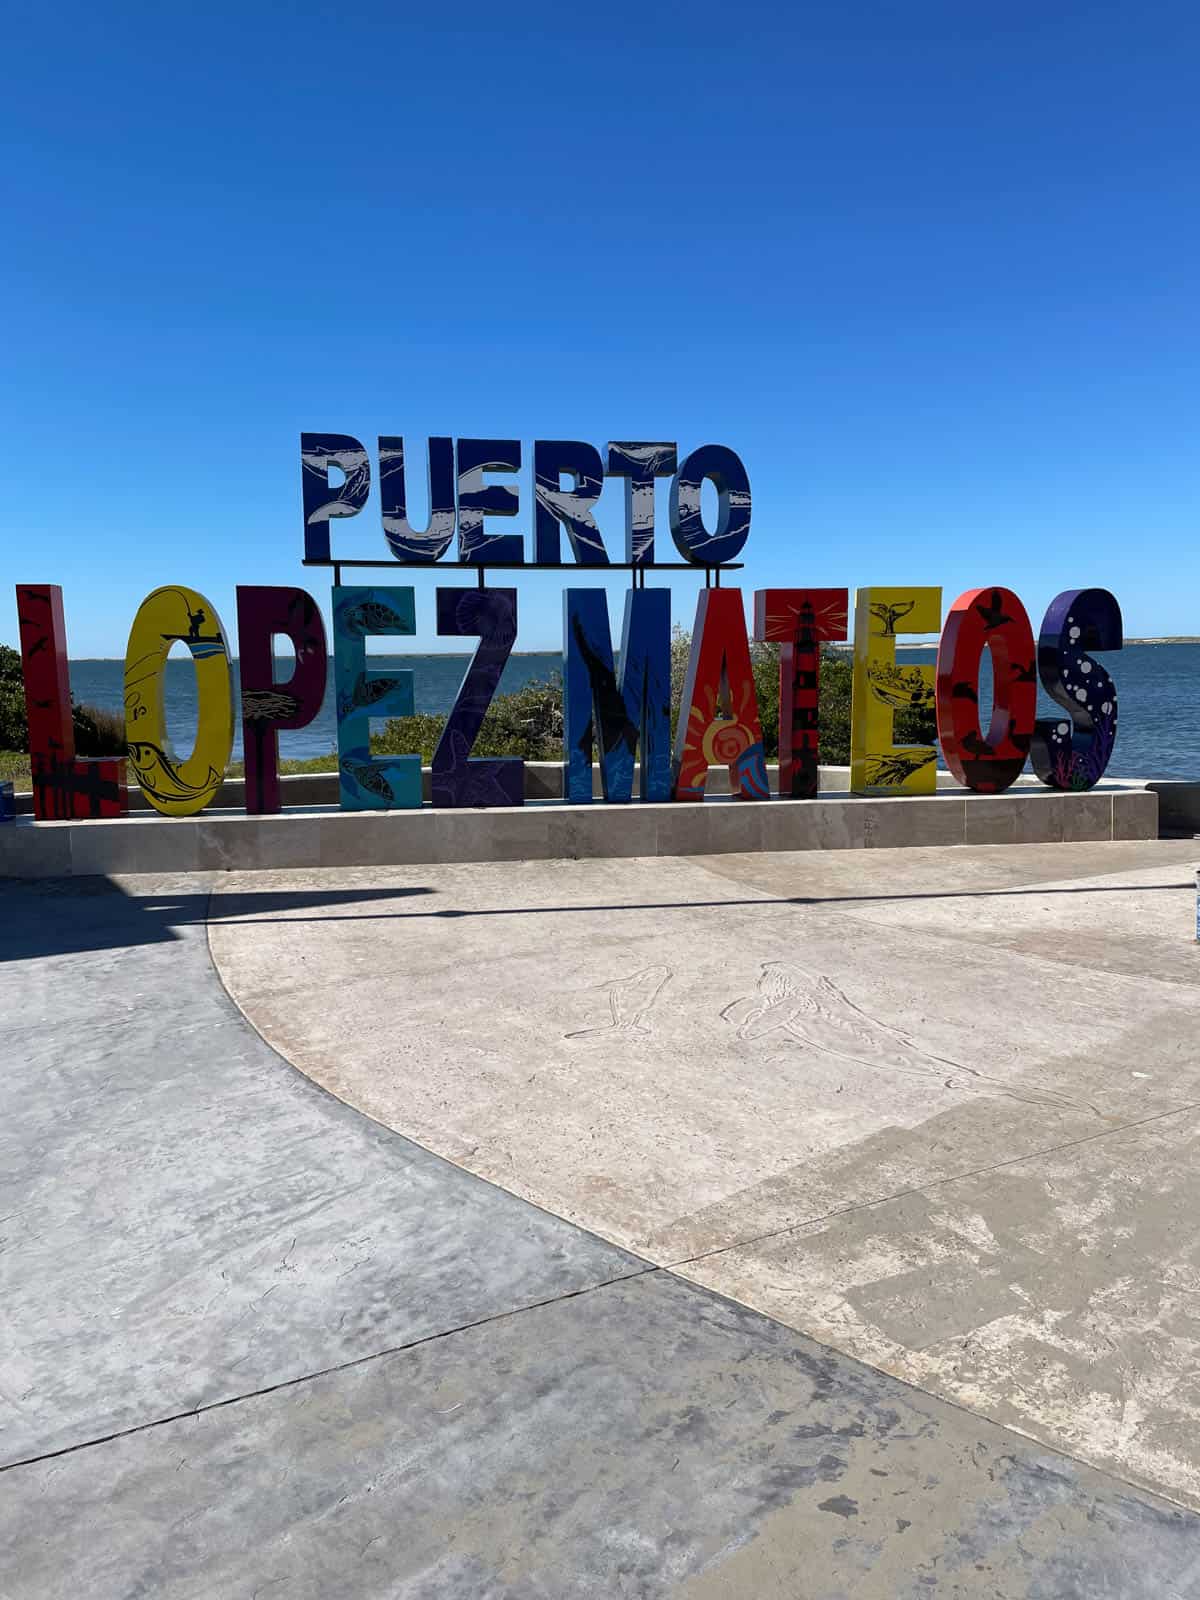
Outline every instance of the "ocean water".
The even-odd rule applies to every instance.
[[[1098,656],[1116,684],[1119,708],[1118,736],[1108,774],[1115,777],[1200,779],[1200,644],[1142,643]],[[446,713],[453,701],[470,657],[446,655],[370,655],[371,666],[379,671],[394,668],[413,670],[415,705],[419,712]],[[166,665],[165,690],[168,727],[177,750],[190,749],[196,725],[195,679],[190,659],[172,657]],[[70,663],[72,692],[76,700],[115,711],[122,710],[122,662],[109,660],[81,660]],[[307,728],[280,733],[280,753],[286,759],[299,759],[331,753],[337,743],[331,663],[329,685],[321,712]],[[514,654],[506,665],[500,692],[511,692],[532,681],[545,680],[562,672],[559,653]],[[900,661],[933,662],[933,650],[898,650]],[[988,695],[986,656],[980,696],[985,720]],[[1043,695],[1039,714],[1054,717],[1059,709]],[[241,759],[240,722],[236,731],[234,758]],[[288,676],[289,662],[279,662],[279,678]]]
[[[470,659],[469,655],[387,655],[368,653],[370,670],[382,672],[391,669],[412,670],[415,708],[418,713],[445,714],[453,703]],[[189,657],[182,654],[168,658],[165,674],[165,707],[169,734],[177,750],[184,752],[191,748],[196,728],[196,677]],[[123,662],[110,660],[80,660],[70,662],[71,690],[76,701],[119,712],[123,710]],[[318,716],[303,729],[279,731],[280,756],[285,759],[302,759],[329,754],[336,748],[336,721],[333,664],[330,660],[325,698]],[[514,692],[531,681],[546,680],[561,672],[561,657],[558,653],[511,655],[501,679],[500,693]],[[277,658],[277,681],[285,681],[294,666],[290,658]],[[240,717],[235,717],[234,760],[242,758]],[[235,706],[240,702],[237,662],[233,661]]]

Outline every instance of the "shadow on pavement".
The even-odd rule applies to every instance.
[[[243,925],[274,922],[279,914],[308,910],[322,913],[311,920],[320,922],[637,912],[678,909],[696,910],[742,907],[846,905],[894,902],[1095,894],[1137,895],[1193,888],[1191,880],[1147,885],[1083,885],[1048,888],[1039,886],[863,895],[824,895],[561,905],[457,907],[448,905],[410,910],[358,910],[327,912],[328,907],[360,907],[371,903],[436,895],[440,891],[430,886],[397,886],[373,888],[211,891],[220,900],[214,915],[210,913],[210,890],[169,890],[156,894],[130,894],[111,878],[90,878],[0,882],[0,962],[147,944],[176,938],[177,928],[231,920]]]
[[[605,912],[617,913],[678,909],[689,910],[751,907],[844,905],[914,901],[1003,898],[1028,895],[1129,894],[1175,891],[1194,887],[1188,881],[1150,885],[1093,885],[1052,888],[1026,887],[980,890],[930,891],[868,895],[824,895],[705,900],[687,899],[670,902],[622,902],[557,905],[461,907],[444,906],[410,911],[350,912],[319,917],[319,921],[412,919],[552,915]],[[253,913],[273,909],[262,902],[270,898],[241,891],[221,895],[220,912],[209,919],[214,922],[236,921],[241,925],[252,925],[256,920],[271,921],[271,917],[256,918]],[[375,892],[386,897],[438,891],[399,888]]]
[[[112,879],[100,876],[74,879],[0,882],[0,963],[153,943],[177,938],[176,928],[207,923],[210,898],[209,887],[192,891],[168,890],[158,894],[130,894]],[[292,910],[432,894],[438,891],[424,886],[387,888],[272,890],[230,898],[265,917]]]

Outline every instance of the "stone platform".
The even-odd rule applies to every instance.
[[[678,859],[426,867],[221,875],[209,909],[209,948],[227,991],[262,1035],[308,1077],[428,1150],[664,1269],[723,1294],[895,1377],[1186,1504],[1200,1509],[1200,1392],[1193,1381],[1200,1254],[1185,1220],[1200,1202],[1200,1069],[1193,841],[728,855]],[[263,900],[285,891],[300,901],[263,915]],[[371,895],[364,905],[319,901],[320,893]]]
[[[0,876],[28,878],[163,871],[379,866],[498,861],[1001,844],[1035,844],[1150,839],[1158,836],[1158,795],[1128,784],[1108,784],[1081,794],[1052,792],[1034,783],[992,797],[944,787],[933,796],[873,798],[830,789],[813,801],[745,802],[717,795],[700,804],[571,805],[538,800],[521,807],[458,811],[425,807],[413,811],[345,812],[333,806],[294,807],[276,817],[251,817],[240,811],[212,810],[197,818],[169,819],[143,811],[115,820],[34,823],[25,815],[0,828]]]
[[[5,1600],[284,1600],[1198,1600],[1200,1587],[1200,1405],[1195,1382],[1200,1261],[1187,1219],[1200,1203],[1200,1075],[1192,841],[1029,846],[534,863],[0,882],[0,1011],[8,1025],[0,1098],[4,1297],[0,1393],[0,1588]]]

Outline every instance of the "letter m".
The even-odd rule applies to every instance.
[[[614,667],[607,599],[603,589],[566,589],[564,595],[564,799],[574,803],[591,802],[593,747],[598,741],[603,795],[611,803],[631,800],[636,752],[641,745],[640,798],[645,801],[669,801],[671,794],[670,713],[670,591],[666,589],[632,589],[626,595],[619,673]]]

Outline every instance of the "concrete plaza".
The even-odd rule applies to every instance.
[[[5,1600],[145,1596],[559,1600],[563,1596],[907,1600],[917,1596],[1200,1598],[1200,1412],[1193,1149],[1200,1127],[1191,840],[324,869],[0,884],[0,1002],[7,1025],[0,1227],[0,1593]]]

